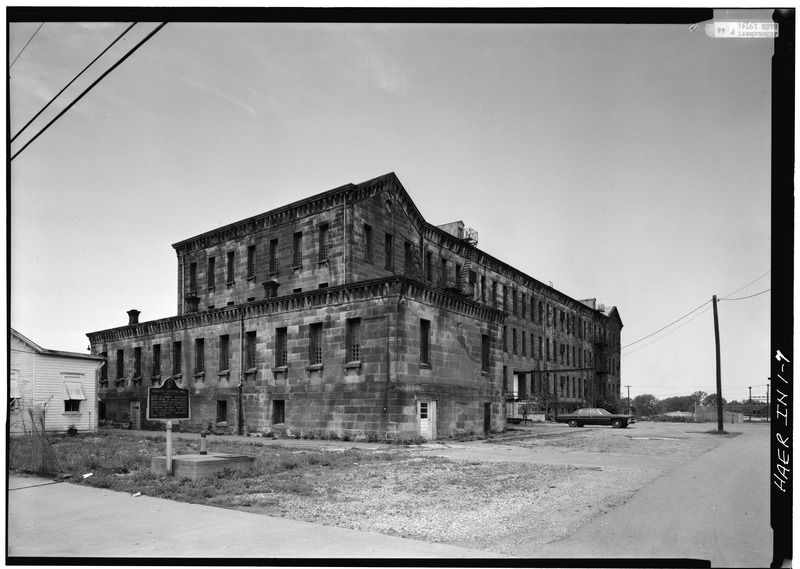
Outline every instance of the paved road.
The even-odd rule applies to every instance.
[[[499,554],[307,523],[249,513],[165,500],[36,479],[11,477],[8,495],[8,552],[9,556],[60,557],[226,558],[468,558],[503,557]],[[638,492],[631,500],[577,530],[572,536],[531,551],[519,550],[518,555],[535,558],[582,559],[690,558],[710,560],[713,567],[768,567],[771,561],[772,532],[769,526],[769,425],[739,424],[725,427],[728,431],[742,433],[699,457],[634,457],[596,453],[513,452],[504,445],[489,445],[478,442],[423,445],[419,450],[459,458],[479,457],[496,460],[526,460],[546,463],[597,464],[649,460],[668,473]],[[336,447],[361,445],[323,441],[262,441],[266,444],[283,444]],[[681,428],[708,430],[707,426],[686,426]],[[363,445],[383,449],[385,445]]]
[[[625,504],[594,520],[569,537],[546,545],[537,552],[539,557],[572,558],[688,558],[710,560],[712,567],[769,567],[772,561],[772,532],[769,519],[770,481],[769,454],[769,425],[742,423],[724,427],[728,432],[741,432],[709,452],[687,462],[639,491]]]

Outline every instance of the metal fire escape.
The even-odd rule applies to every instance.
[[[458,276],[457,286],[459,293],[465,296],[473,296],[473,291],[475,283],[474,279],[470,281],[470,267],[475,260],[477,255],[478,232],[470,228],[464,228],[464,234],[463,241],[468,245],[464,263]]]

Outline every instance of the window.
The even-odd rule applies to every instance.
[[[197,262],[192,262],[189,267],[189,291],[195,291],[197,287]]]
[[[483,372],[488,372],[490,367],[490,336],[487,334],[481,334],[481,352],[482,356],[481,363],[481,368]]]
[[[512,350],[514,354],[517,354],[517,329],[515,328],[513,329],[512,330]]]
[[[182,342],[178,341],[173,343],[173,375],[180,375],[182,372]]]
[[[256,368],[256,353],[257,335],[256,331],[246,332],[245,341],[245,369],[251,370]]]
[[[319,261],[326,261],[328,258],[329,224],[324,224],[319,227]]]
[[[223,400],[217,401],[217,405],[216,422],[218,423],[223,422],[227,422],[227,401]]]
[[[256,270],[255,259],[256,248],[254,244],[248,247],[247,252],[247,278],[254,278]]]
[[[404,274],[408,275],[411,271],[413,262],[412,253],[412,246],[410,242],[406,241],[404,244]]]
[[[373,259],[372,226],[365,224],[363,228],[364,234],[364,261],[367,262],[372,263]]]
[[[134,347],[134,377],[139,379],[142,375],[141,360],[141,347]]]
[[[153,366],[153,376],[161,376],[161,348],[160,344],[154,344],[152,348]]]
[[[543,323],[543,303],[539,300],[538,307],[538,323],[541,324]]]
[[[429,320],[421,319],[420,322],[420,362],[424,364],[430,365],[431,362],[430,357],[431,323]]]
[[[512,294],[512,313],[515,317],[517,314],[517,291],[513,289]]]
[[[278,256],[277,258],[278,251],[278,239],[273,239],[270,241],[269,256],[269,269],[270,273],[276,273],[278,270]]]
[[[318,365],[322,364],[322,354],[323,350],[322,341],[322,323],[314,323],[310,325],[309,352],[309,361],[311,365]]]
[[[273,403],[272,424],[283,424],[285,421],[285,400],[274,400]]]
[[[204,338],[199,338],[195,340],[195,368],[194,370],[195,374],[199,374],[205,372],[205,345]]]
[[[507,333],[507,328],[505,325],[503,328],[502,338],[503,342],[503,350],[504,352],[508,352]]]
[[[346,338],[346,358],[348,362],[355,362],[361,360],[361,346],[360,342],[361,332],[361,318],[347,319]]]
[[[538,338],[538,359],[543,359],[543,339],[540,335]]]
[[[425,255],[425,261],[426,281],[432,282],[432,251],[427,251]]]
[[[207,287],[212,289],[215,285],[215,273],[216,261],[215,257],[211,257],[208,259],[207,278]]]
[[[124,378],[124,349],[119,349],[116,353],[116,378],[120,379]]]
[[[303,232],[296,232],[293,237],[293,268],[298,268],[302,266],[303,252],[302,248],[303,248]]]
[[[485,275],[481,275],[481,289],[480,293],[482,302],[485,302],[485,294],[486,280]]]
[[[384,249],[385,265],[385,269],[392,270],[393,266],[393,249],[393,237],[390,233],[385,235]]]
[[[447,260],[444,258],[442,258],[440,268],[440,284],[442,287],[446,286],[447,264]]]
[[[219,371],[228,371],[230,368],[230,339],[229,335],[220,335],[219,352]]]
[[[108,381],[108,356],[107,352],[102,352],[98,355],[105,359],[105,363],[102,366],[100,370],[100,381]]]
[[[234,270],[235,252],[231,251],[227,253],[227,271],[226,282],[231,285],[234,281]]]
[[[77,413],[80,412],[80,402],[86,400],[83,390],[81,381],[64,381],[62,390],[64,403],[64,411]]]
[[[497,306],[497,288],[498,284],[496,281],[492,281],[492,305],[495,309]]]
[[[525,293],[521,293],[521,307],[520,315],[523,320],[526,316],[526,297]]]
[[[506,285],[503,286],[502,301],[502,309],[503,311],[507,311],[508,299],[508,290]]]
[[[276,328],[275,351],[275,355],[276,359],[275,363],[276,367],[283,367],[288,365],[288,352],[287,333],[288,331],[286,327]]]
[[[521,350],[522,356],[526,356],[527,355],[526,342],[526,332],[522,330],[521,345]]]

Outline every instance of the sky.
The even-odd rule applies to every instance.
[[[177,315],[177,260],[172,243],[334,188],[395,172],[427,222],[439,225],[459,220],[478,231],[480,249],[576,299],[594,298],[618,309],[622,320],[622,395],[668,397],[717,389],[712,296],[718,296],[723,395],[728,401],[766,395],[770,367],[770,163],[772,39],[713,39],[699,26],[656,24],[370,24],[170,23],[98,84],[10,163],[10,320],[13,328],[44,348],[88,353],[86,333],[128,324],[126,311],[136,307],[145,321]],[[8,24],[10,130],[13,135],[128,26],[121,23],[28,23]],[[79,79],[11,145],[12,155],[72,100],[157,25],[142,22]],[[769,10],[751,14],[769,20]]]

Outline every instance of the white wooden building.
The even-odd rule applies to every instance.
[[[98,426],[97,391],[96,371],[105,363],[102,357],[78,353],[45,349],[11,328],[9,379],[9,430],[11,434],[30,432],[35,417],[48,433],[63,433],[73,426],[79,431],[96,431]]]

